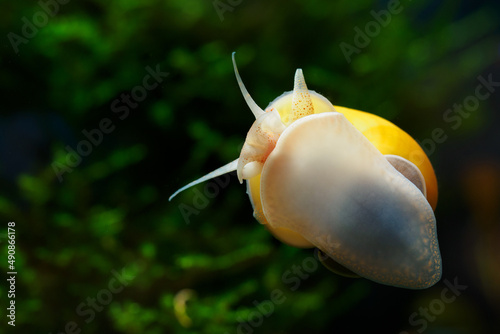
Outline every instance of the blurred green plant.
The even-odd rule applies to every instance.
[[[3,222],[15,221],[18,227],[16,257],[18,284],[16,326],[24,332],[60,333],[71,320],[86,333],[237,333],[246,324],[254,333],[320,333],[337,323],[340,331],[353,326],[352,319],[367,318],[393,332],[407,327],[408,306],[415,294],[397,293],[363,280],[351,280],[337,277],[320,267],[306,279],[300,279],[300,288],[293,292],[282,275],[313,253],[279,244],[254,220],[243,188],[235,183],[227,187],[187,225],[177,207],[179,203],[191,203],[194,195],[188,190],[169,204],[168,196],[179,186],[236,157],[252,121],[235,81],[229,55],[236,50],[240,72],[255,101],[262,107],[284,91],[291,90],[294,69],[302,66],[310,88],[319,91],[336,104],[368,111],[392,120],[418,139],[427,137],[432,129],[442,124],[442,113],[458,99],[471,81],[497,58],[499,24],[492,2],[463,11],[460,2],[408,2],[405,9],[348,65],[338,44],[353,41],[356,26],[362,27],[371,20],[370,11],[386,8],[385,2],[361,1],[243,1],[221,21],[211,1],[194,0],[102,1],[89,0],[62,5],[55,16],[15,53],[5,39],[0,55],[3,66],[0,82],[4,90],[2,118],[24,110],[45,118],[56,113],[61,133],[40,127],[50,142],[32,169],[13,178],[3,177],[0,186],[0,213]],[[103,117],[113,117],[110,104],[119,95],[142,83],[146,67],[158,64],[172,74],[142,102],[77,168],[59,182],[50,163],[65,160],[65,146],[80,141],[82,129],[95,127]],[[108,286],[112,271],[130,267],[134,280],[88,323],[76,311],[78,305]],[[1,13],[0,30],[21,34],[23,16],[29,18],[40,9],[38,3],[8,2]],[[262,325],[248,325],[262,303],[278,288],[286,299],[270,314],[262,314]],[[391,313],[385,318],[363,302],[378,291],[390,294],[386,307]],[[23,150],[23,132],[14,137],[0,134],[13,150]],[[477,121],[452,134],[457,137],[477,130]],[[474,119],[486,119],[486,106],[479,107]],[[9,154],[0,161],[0,172],[10,163]],[[1,284],[0,295],[4,301],[7,285]],[[0,268],[6,273],[6,261],[1,261]]]

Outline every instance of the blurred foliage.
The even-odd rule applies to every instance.
[[[309,88],[326,95],[333,103],[375,113],[394,122],[420,141],[431,137],[432,130],[441,126],[449,139],[430,153],[440,181],[441,196],[437,217],[446,280],[457,278],[469,288],[427,326],[426,333],[488,333],[498,328],[500,293],[492,288],[499,275],[498,263],[490,254],[499,254],[499,192],[489,191],[488,199],[495,195],[487,223],[473,200],[485,195],[465,178],[485,173],[481,166],[494,166],[482,184],[499,185],[499,146],[497,124],[500,99],[493,97],[482,103],[457,131],[443,121],[443,112],[474,92],[478,75],[499,74],[498,59],[500,28],[498,3],[492,1],[401,1],[402,10],[348,63],[339,46],[342,42],[354,45],[355,26],[363,30],[376,12],[387,9],[387,1],[218,1],[230,7],[224,13],[208,0],[146,0],[73,1],[50,8],[55,12],[30,38],[22,37],[25,23],[44,16],[40,3],[57,3],[49,0],[38,2],[3,1],[0,28],[4,37],[0,53],[2,96],[0,123],[0,213],[2,224],[1,244],[6,246],[6,222],[16,221],[16,328],[8,326],[4,316],[0,325],[2,332],[43,333],[72,332],[71,321],[84,333],[309,333],[378,331],[415,333],[422,328],[409,322],[410,315],[442,295],[443,282],[426,291],[410,291],[383,286],[364,280],[338,277],[318,266],[297,286],[287,279],[301,277],[292,268],[303,268],[313,252],[282,245],[254,220],[243,188],[233,176],[229,185],[213,182],[182,193],[170,203],[167,198],[180,186],[237,157],[253,118],[242,98],[234,77],[230,56],[236,50],[240,74],[256,102],[262,107],[292,86],[294,69],[303,68]],[[125,103],[124,96],[140,92],[150,68],[169,73],[135,105]],[[106,117],[114,127],[98,144],[83,148],[84,132],[99,128]],[[58,179],[53,163],[68,164],[68,147],[76,151],[79,146],[87,153]],[[277,290],[281,291],[283,302],[265,309]],[[8,33],[20,36],[26,40],[14,48]],[[2,307],[5,311],[7,286],[0,284]],[[191,215],[182,216],[182,204],[194,208]],[[1,271],[7,272],[7,260],[0,261]],[[124,288],[113,294],[113,284]],[[125,283],[116,284],[117,273]],[[209,199],[199,202],[201,192]],[[129,110],[118,112],[116,105]]]

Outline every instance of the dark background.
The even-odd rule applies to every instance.
[[[499,91],[494,91],[457,122],[446,121],[445,111],[475,95],[480,76],[500,82],[500,9],[497,1],[401,1],[399,9],[348,62],[341,49],[341,42],[355,46],[356,27],[363,31],[374,19],[372,12],[387,10],[387,1],[237,1],[221,0],[219,12],[210,0],[112,0],[108,1],[72,1],[47,8],[48,16],[39,2],[3,1],[0,16],[1,105],[0,128],[0,233],[2,273],[7,273],[7,222],[16,221],[16,327],[8,326],[4,311],[0,325],[5,333],[224,333],[401,333],[492,333],[499,330],[500,302],[500,182]],[[245,189],[232,174],[226,187],[227,177],[186,191],[169,203],[167,198],[180,186],[236,158],[254,118],[245,104],[235,80],[230,57],[235,50],[241,76],[256,102],[263,107],[284,91],[292,90],[294,69],[302,67],[309,87],[323,94],[335,104],[370,112],[391,120],[423,144],[436,170],[441,194],[436,213],[443,264],[443,280],[431,288],[417,291],[388,287],[367,280],[338,277],[320,266],[302,279],[287,270],[309,264],[312,251],[296,249],[280,243],[254,220]],[[123,94],[140,93],[148,67],[169,73],[155,88],[148,90],[137,104],[122,102]],[[451,303],[444,303],[442,295],[448,281],[467,286]],[[85,131],[98,129],[103,119],[110,119],[102,138],[94,132],[96,145],[84,146]],[[67,164],[68,148],[86,153],[61,174],[61,164]],[[281,303],[260,314],[275,290],[282,292]],[[1,310],[6,311],[8,283],[0,284]],[[431,140],[434,129],[442,129],[447,138],[438,143]]]

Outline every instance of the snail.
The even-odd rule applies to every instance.
[[[282,242],[298,248],[316,248],[320,261],[332,271],[345,276],[362,277],[382,284],[411,289],[423,289],[434,285],[441,277],[441,257],[437,237],[434,212],[437,202],[437,180],[429,159],[415,140],[394,124],[376,115],[344,107],[332,105],[328,99],[316,92],[308,89],[301,69],[296,70],[293,90],[277,97],[264,111],[254,102],[241,80],[233,53],[232,58],[236,79],[246,102],[256,119],[248,133],[239,158],[188,184],[174,193],[169,200],[182,191],[194,185],[235,170],[240,183],[246,180],[248,194],[254,210],[254,217]]]

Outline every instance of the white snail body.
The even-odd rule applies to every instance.
[[[415,141],[403,131],[390,122],[371,114],[333,105],[320,94],[308,90],[301,69],[296,70],[294,90],[277,98],[263,112],[251,98],[238,75],[233,53],[234,70],[244,97],[256,118],[248,134],[239,159],[183,187],[178,191],[235,169],[240,181],[246,180],[256,219],[263,224],[281,241],[296,247],[316,247],[331,258],[331,262],[340,264],[346,271],[383,284],[415,289],[426,288],[436,283],[441,278],[441,260],[433,211],[437,201],[437,182],[428,158]]]

